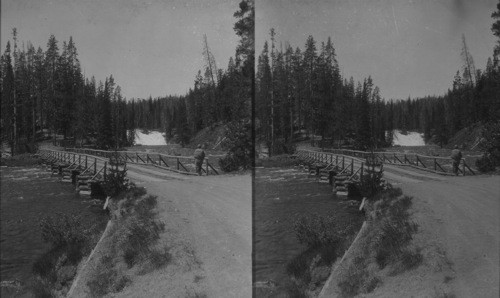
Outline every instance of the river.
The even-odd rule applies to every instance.
[[[50,171],[39,167],[8,167],[2,166],[0,173],[1,190],[0,209],[0,221],[1,281],[19,280],[23,284],[28,284],[32,276],[32,266],[35,260],[50,249],[50,245],[42,241],[39,220],[48,215],[53,215],[57,212],[82,215],[82,222],[90,225],[98,220],[105,220],[106,214],[89,197],[80,197],[75,191],[73,184],[60,182],[60,177],[52,177]]]
[[[305,249],[305,246],[299,243],[293,230],[294,221],[304,215],[311,215],[315,214],[335,216],[341,222],[349,222],[360,227],[364,217],[361,213],[357,212],[356,208],[350,207],[341,199],[332,194],[332,187],[328,184],[321,184],[306,172],[291,168],[257,168],[255,173],[254,206],[254,282],[262,282],[271,281],[279,285],[284,283],[288,279],[286,271],[286,264]]]

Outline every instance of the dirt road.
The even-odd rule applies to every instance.
[[[384,175],[394,185],[402,188],[404,194],[413,197],[413,218],[421,226],[415,241],[416,246],[421,248],[424,255],[424,264],[415,270],[390,279],[368,296],[379,297],[445,297],[445,294],[453,294],[457,297],[499,297],[500,203],[500,177],[483,175],[460,177],[447,177],[416,170],[386,165]]]
[[[132,165],[128,165],[128,175],[137,185],[146,187],[148,193],[158,196],[159,219],[165,222],[166,228],[162,241],[171,247],[174,262],[165,268],[144,276],[137,275],[131,286],[125,288],[117,297],[251,297],[252,281],[251,268],[252,228],[251,217],[251,175],[185,176],[157,169]]]

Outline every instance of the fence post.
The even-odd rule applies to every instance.
[[[355,159],[351,158],[351,175],[354,174],[354,160]]]
[[[179,163],[179,158],[175,158],[177,159],[177,170],[180,170],[179,164],[180,162]]]
[[[208,161],[206,158],[206,173],[208,177],[209,172],[209,168]]]
[[[437,162],[435,157],[434,160],[434,171],[437,171]]]
[[[363,176],[364,172],[363,174],[364,168],[364,164],[362,161],[361,165],[360,176],[360,182],[362,182]]]
[[[86,154],[85,159],[85,171],[87,169],[88,165],[88,157]]]
[[[416,165],[418,168],[418,164],[419,158],[418,160],[418,155],[415,155],[416,159]]]
[[[136,154],[136,160],[137,164],[139,160],[139,156],[137,152]]]
[[[107,162],[104,162],[104,173],[103,177],[104,181],[106,181],[107,169]]]
[[[463,166],[463,176],[467,175],[466,174],[465,167],[465,160],[463,159],[462,158],[463,164],[462,168]]]
[[[97,158],[95,158],[94,163],[94,174],[98,173],[97,172]]]

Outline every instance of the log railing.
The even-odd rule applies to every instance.
[[[66,148],[65,152],[77,153],[85,155],[96,156],[108,159],[117,155],[119,158],[128,163],[150,165],[176,172],[194,175],[196,174],[195,161],[193,157],[179,156],[167,155],[159,153],[142,152],[132,151],[110,151],[79,148]],[[219,170],[205,157],[202,168],[202,173],[208,175],[212,174],[219,175]]]
[[[375,159],[385,164],[401,166],[409,166],[440,174],[453,175],[453,160],[449,157],[445,157],[427,156],[418,154],[414,154],[393,152],[372,152],[338,149],[326,149],[325,152],[317,152],[323,154],[319,161],[330,158],[324,156],[329,154],[341,156],[349,156],[364,160],[365,160],[373,155]],[[472,168],[467,162],[465,158],[462,158],[459,165],[459,175],[476,175],[476,170]]]

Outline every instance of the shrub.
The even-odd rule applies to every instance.
[[[225,135],[225,139],[221,146],[229,151],[228,152],[225,157],[218,161],[222,171],[228,172],[237,170],[241,167],[245,169],[252,166],[253,156],[253,141],[251,133],[252,131],[251,121],[236,121],[229,124]]]
[[[484,126],[482,133],[482,141],[480,145],[481,150],[485,152],[485,153],[493,164],[495,166],[500,165],[500,119],[495,121],[491,121]]]
[[[172,259],[172,255],[170,252],[170,248],[166,246],[162,247],[164,248],[158,248],[151,251],[148,258],[148,267],[149,267],[147,271],[152,270],[158,269],[169,264]]]
[[[58,260],[61,255],[62,248],[54,248],[40,257],[35,261],[32,267],[32,272],[42,278],[46,281],[55,282],[57,279],[57,274],[55,270],[56,265]]]
[[[107,196],[114,197],[125,191],[129,189],[131,185],[128,182],[126,178],[127,174],[126,163],[123,159],[118,152],[114,152],[109,159],[109,164],[108,173],[106,173],[104,181],[102,185]],[[119,169],[121,165],[124,169]]]
[[[289,275],[294,277],[299,280],[301,280],[307,284],[311,279],[311,274],[309,268],[309,259],[308,252],[306,251],[297,256],[287,263],[286,270]]]
[[[80,217],[73,215],[69,215],[57,212],[55,216],[46,216],[39,222],[42,232],[42,237],[43,241],[51,243],[55,247],[80,244],[84,243],[88,238],[90,233],[90,229],[86,229],[80,220]]]
[[[39,298],[50,298],[55,297],[54,293],[52,291],[51,286],[48,282],[44,280],[36,277],[30,286],[30,290],[34,297]]]
[[[405,249],[413,239],[413,235],[417,232],[418,228],[417,224],[409,220],[410,215],[409,210],[412,198],[407,196],[401,197],[394,197],[400,193],[397,189],[382,193],[378,198],[379,203],[377,204],[376,211],[385,216],[380,216],[380,220],[377,224],[372,236],[372,241],[371,245],[375,253],[375,259],[380,268],[383,268],[393,261],[399,260],[403,256],[404,258]]]
[[[285,297],[294,298],[305,298],[309,297],[305,289],[303,289],[296,284],[294,283],[290,283],[286,285],[286,290],[287,296]]]
[[[383,175],[383,164],[377,161],[376,155],[372,154],[366,158],[366,162],[367,168],[361,178],[361,182],[359,186],[360,192],[363,197],[371,197],[380,192],[384,189],[384,184],[382,179]],[[377,170],[378,167],[381,170]]]
[[[340,240],[340,234],[336,231],[335,227],[334,218],[330,217],[320,216],[316,214],[312,216],[303,216],[298,220],[294,222],[293,228],[297,237],[300,243],[306,244],[309,248],[313,248],[317,247],[321,245],[330,244],[337,244]]]
[[[405,270],[409,270],[418,267],[423,261],[423,257],[421,253],[419,251],[415,252],[408,250],[404,250],[401,257],[401,261],[402,269]]]
[[[482,154],[484,155],[480,158],[476,160],[476,166],[480,172],[490,172],[495,170],[495,163],[493,159],[488,155],[490,154]]]
[[[92,275],[91,279],[86,283],[90,291],[90,297],[101,297],[111,292],[118,292],[120,291],[131,282],[129,278],[123,275],[117,271],[114,267],[115,265],[113,259],[110,255],[105,255],[101,257],[101,261],[95,275]]]
[[[364,267],[364,260],[360,257],[356,257],[353,264],[349,268],[345,276],[338,282],[338,286],[341,291],[341,297],[354,297],[360,292],[361,288],[366,281],[369,277],[368,273]]]
[[[124,252],[123,256],[124,260],[129,268],[133,266],[145,256],[150,257],[154,254],[158,255],[152,257],[159,257],[158,252],[156,252],[151,248],[156,241],[160,238],[160,234],[165,230],[165,223],[155,219],[155,215],[153,211],[157,204],[157,197],[149,195],[134,202],[128,199],[127,203],[130,202],[130,209],[133,209],[133,216],[129,217],[124,223],[124,230],[121,236],[120,245]],[[156,261],[164,262],[158,259]]]
[[[280,138],[275,140],[273,146],[270,151],[273,157],[275,155],[286,154],[291,154],[295,153],[296,149],[296,145],[293,142],[285,140],[284,138]]]
[[[219,165],[222,170],[222,171],[227,172],[237,171],[239,168],[239,161],[235,158],[233,154],[229,153],[227,155],[219,160]]]

